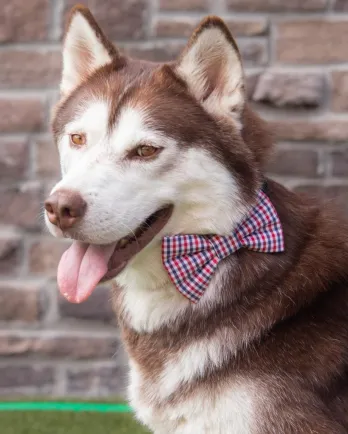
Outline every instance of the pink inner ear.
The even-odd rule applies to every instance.
[[[224,72],[224,67],[227,65],[224,65],[224,60],[221,58],[214,58],[214,60],[205,60],[203,63],[205,72],[207,85],[205,93],[201,101],[205,101],[215,89],[217,89],[222,92],[225,84],[223,81],[228,79],[228,78]]]
[[[220,108],[220,114],[230,115],[230,107],[237,105],[242,107],[245,101],[243,89],[244,78],[242,64],[237,46],[232,36],[223,21],[216,17],[212,17],[203,21],[194,34],[179,60],[177,64],[177,72],[184,80],[197,100],[201,102],[205,103],[205,108],[209,111],[218,111]],[[214,99],[210,98],[214,94]],[[239,107],[235,110],[240,111]]]
[[[90,72],[92,64],[93,66],[94,57],[91,51],[84,45],[82,41],[80,41],[74,46],[73,51],[73,55],[75,62],[77,72],[82,80],[87,77]]]

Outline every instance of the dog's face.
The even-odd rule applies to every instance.
[[[208,18],[197,29],[179,59],[171,64],[157,64],[132,60],[121,55],[105,37],[87,9],[79,7],[73,10],[66,34],[63,53],[62,97],[56,108],[53,120],[53,131],[61,159],[62,180],[55,186],[46,202],[46,223],[52,234],[77,240],[63,257],[58,270],[58,279],[62,292],[73,301],[82,301],[100,280],[113,277],[141,250],[160,240],[163,234],[188,233],[228,233],[241,218],[259,183],[259,156],[246,142],[246,115],[243,70],[235,42],[222,21],[217,18]]]

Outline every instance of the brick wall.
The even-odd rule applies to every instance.
[[[67,304],[58,295],[55,280],[57,262],[66,245],[51,238],[43,229],[41,208],[45,194],[58,176],[57,156],[49,134],[49,111],[56,100],[60,69],[60,44],[64,19],[74,0],[0,0],[0,296],[0,394],[18,392],[22,393],[83,394],[92,395],[118,393],[123,389],[125,359],[119,341],[118,332],[110,306],[108,288],[103,287],[81,306]],[[341,200],[343,211],[348,212],[348,48],[346,41],[348,30],[348,0],[91,0],[86,2],[96,15],[109,37],[116,41],[130,54],[156,60],[170,59],[179,52],[197,21],[210,11],[225,17],[240,46],[248,78],[248,94],[256,108],[270,122],[278,136],[279,142],[274,162],[269,166],[269,172],[292,188]]]

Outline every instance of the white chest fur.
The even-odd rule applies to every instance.
[[[255,412],[256,404],[256,398],[260,399],[260,390],[256,390],[256,385],[243,378],[225,381],[224,387],[219,389],[219,394],[217,395],[201,388],[187,399],[184,398],[176,404],[166,404],[149,400],[140,393],[144,386],[155,395],[160,395],[160,390],[156,390],[156,384],[144,384],[140,374],[136,367],[131,363],[129,394],[130,403],[135,410],[137,418],[146,425],[156,434],[254,434],[258,425]]]
[[[256,424],[255,417],[255,399],[260,396],[260,392],[251,381],[245,378],[227,377],[217,386],[215,391],[201,386],[188,397],[182,397],[174,403],[167,404],[168,397],[177,394],[182,383],[195,385],[197,378],[203,375],[208,367],[215,367],[219,369],[240,346],[242,337],[231,330],[220,329],[211,337],[193,341],[172,358],[164,359],[163,370],[154,382],[143,378],[136,362],[131,360],[128,392],[130,403],[136,413],[137,418],[156,434],[253,434]],[[129,326],[139,333],[151,333],[185,316],[187,308],[195,309],[173,286],[165,273],[158,253],[146,257],[147,268],[143,266],[141,253],[132,267],[128,267],[117,278],[118,283],[125,289],[122,296],[122,309],[126,316]],[[214,274],[204,298],[196,309],[213,310],[215,303],[219,300],[223,279],[223,266]]]

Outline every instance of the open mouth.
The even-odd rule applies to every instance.
[[[89,244],[78,241],[74,241],[67,251],[63,255],[58,266],[57,277],[58,284],[61,294],[69,301],[75,303],[79,303],[87,299],[99,283],[113,278],[120,273],[131,259],[151,242],[154,237],[160,232],[168,221],[173,211],[173,204],[162,208],[151,215],[133,232],[116,242],[105,245],[99,245]]]

